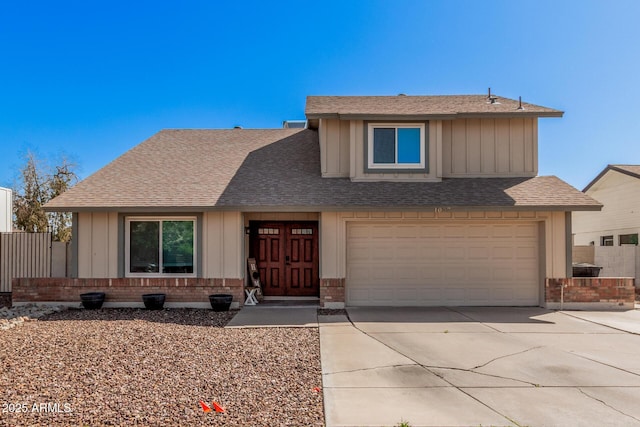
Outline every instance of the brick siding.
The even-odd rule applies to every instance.
[[[39,302],[50,301],[69,302],[80,301],[80,294],[88,292],[105,292],[105,302],[142,302],[142,294],[155,293],[166,293],[166,303],[209,302],[208,295],[222,293],[233,295],[233,301],[242,305],[244,301],[244,279],[192,278],[125,278],[107,279],[59,278],[19,278],[12,281],[13,302]]]
[[[548,278],[546,281],[546,287],[545,291],[547,303],[560,303],[562,298],[564,303],[604,303],[633,304],[635,299],[635,293],[636,291],[633,278],[611,278],[589,277],[575,277],[573,278]]]
[[[332,278],[330,279],[320,279],[320,306],[324,308],[326,303],[340,303],[345,304],[345,278]]]

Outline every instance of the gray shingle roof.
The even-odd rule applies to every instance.
[[[251,211],[268,210],[290,210],[309,211],[363,209],[430,209],[437,207],[476,209],[523,209],[596,210],[601,207],[596,201],[555,177],[515,178],[466,178],[446,179],[439,183],[383,182],[352,182],[347,178],[322,178],[320,174],[320,155],[317,131],[294,129],[262,130],[235,130],[164,130],[155,135],[47,204],[47,210],[79,211],[88,210],[152,211],[188,211],[216,209]]]
[[[424,117],[472,117],[477,115],[488,116],[516,116],[530,115],[542,117],[562,117],[562,111],[523,102],[522,109],[518,109],[519,104],[518,100],[495,96],[497,102],[493,103],[489,102],[487,95],[452,95],[430,96],[400,96],[308,96],[305,111],[308,119],[328,118],[359,119],[374,119],[378,117],[407,117],[411,118]]]

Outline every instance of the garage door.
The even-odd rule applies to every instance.
[[[347,228],[347,278],[346,282],[347,304],[354,306],[377,305],[415,306],[454,305],[476,306],[481,305],[526,306],[539,305],[538,225],[533,223],[445,223],[348,223]]]

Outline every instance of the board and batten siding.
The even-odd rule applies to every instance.
[[[601,246],[600,236],[614,235],[614,246],[619,244],[619,235],[640,233],[640,179],[626,175],[616,171],[610,170],[585,193],[604,205],[600,212],[573,212],[573,221],[574,245],[589,245],[592,241],[596,246]]]
[[[538,131],[537,118],[505,118],[503,119],[478,119],[430,120],[428,128],[428,173],[365,173],[364,145],[365,135],[365,122],[361,120],[351,120],[325,119],[321,120],[319,130],[322,176],[327,178],[336,177],[349,177],[355,181],[376,181],[385,180],[408,181],[437,181],[442,178],[471,177],[532,177],[538,174]]]
[[[508,119],[463,119],[442,121],[442,177],[474,177],[535,176],[537,172],[538,151],[537,146],[537,118],[512,118]]]
[[[77,234],[78,251],[77,255],[78,263],[78,278],[118,278],[118,212],[82,212],[77,214]]]
[[[125,268],[118,263],[124,263],[124,241],[124,220],[125,216],[116,212],[82,212],[77,214],[78,264],[78,278],[116,278],[121,276]],[[242,216],[240,212],[207,212],[202,215],[202,233],[198,238],[202,240],[198,246],[203,253],[198,258],[202,263],[200,270],[203,278],[240,278],[244,276],[244,264],[242,260],[243,234]],[[158,216],[166,217],[171,215],[162,214]],[[142,216],[155,216],[152,214],[146,214]]]
[[[319,139],[321,158],[321,172],[323,177],[349,177],[350,169],[350,121],[345,121],[334,119],[322,119],[319,128]]]

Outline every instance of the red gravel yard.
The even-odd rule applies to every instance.
[[[307,426],[324,425],[318,328],[223,329],[234,312],[217,313],[210,310],[170,309],[151,311],[136,309],[103,309],[99,310],[66,310],[0,333],[0,425],[161,425],[275,426],[280,425]],[[213,400],[225,409],[225,413],[204,412],[200,400],[212,408]]]

